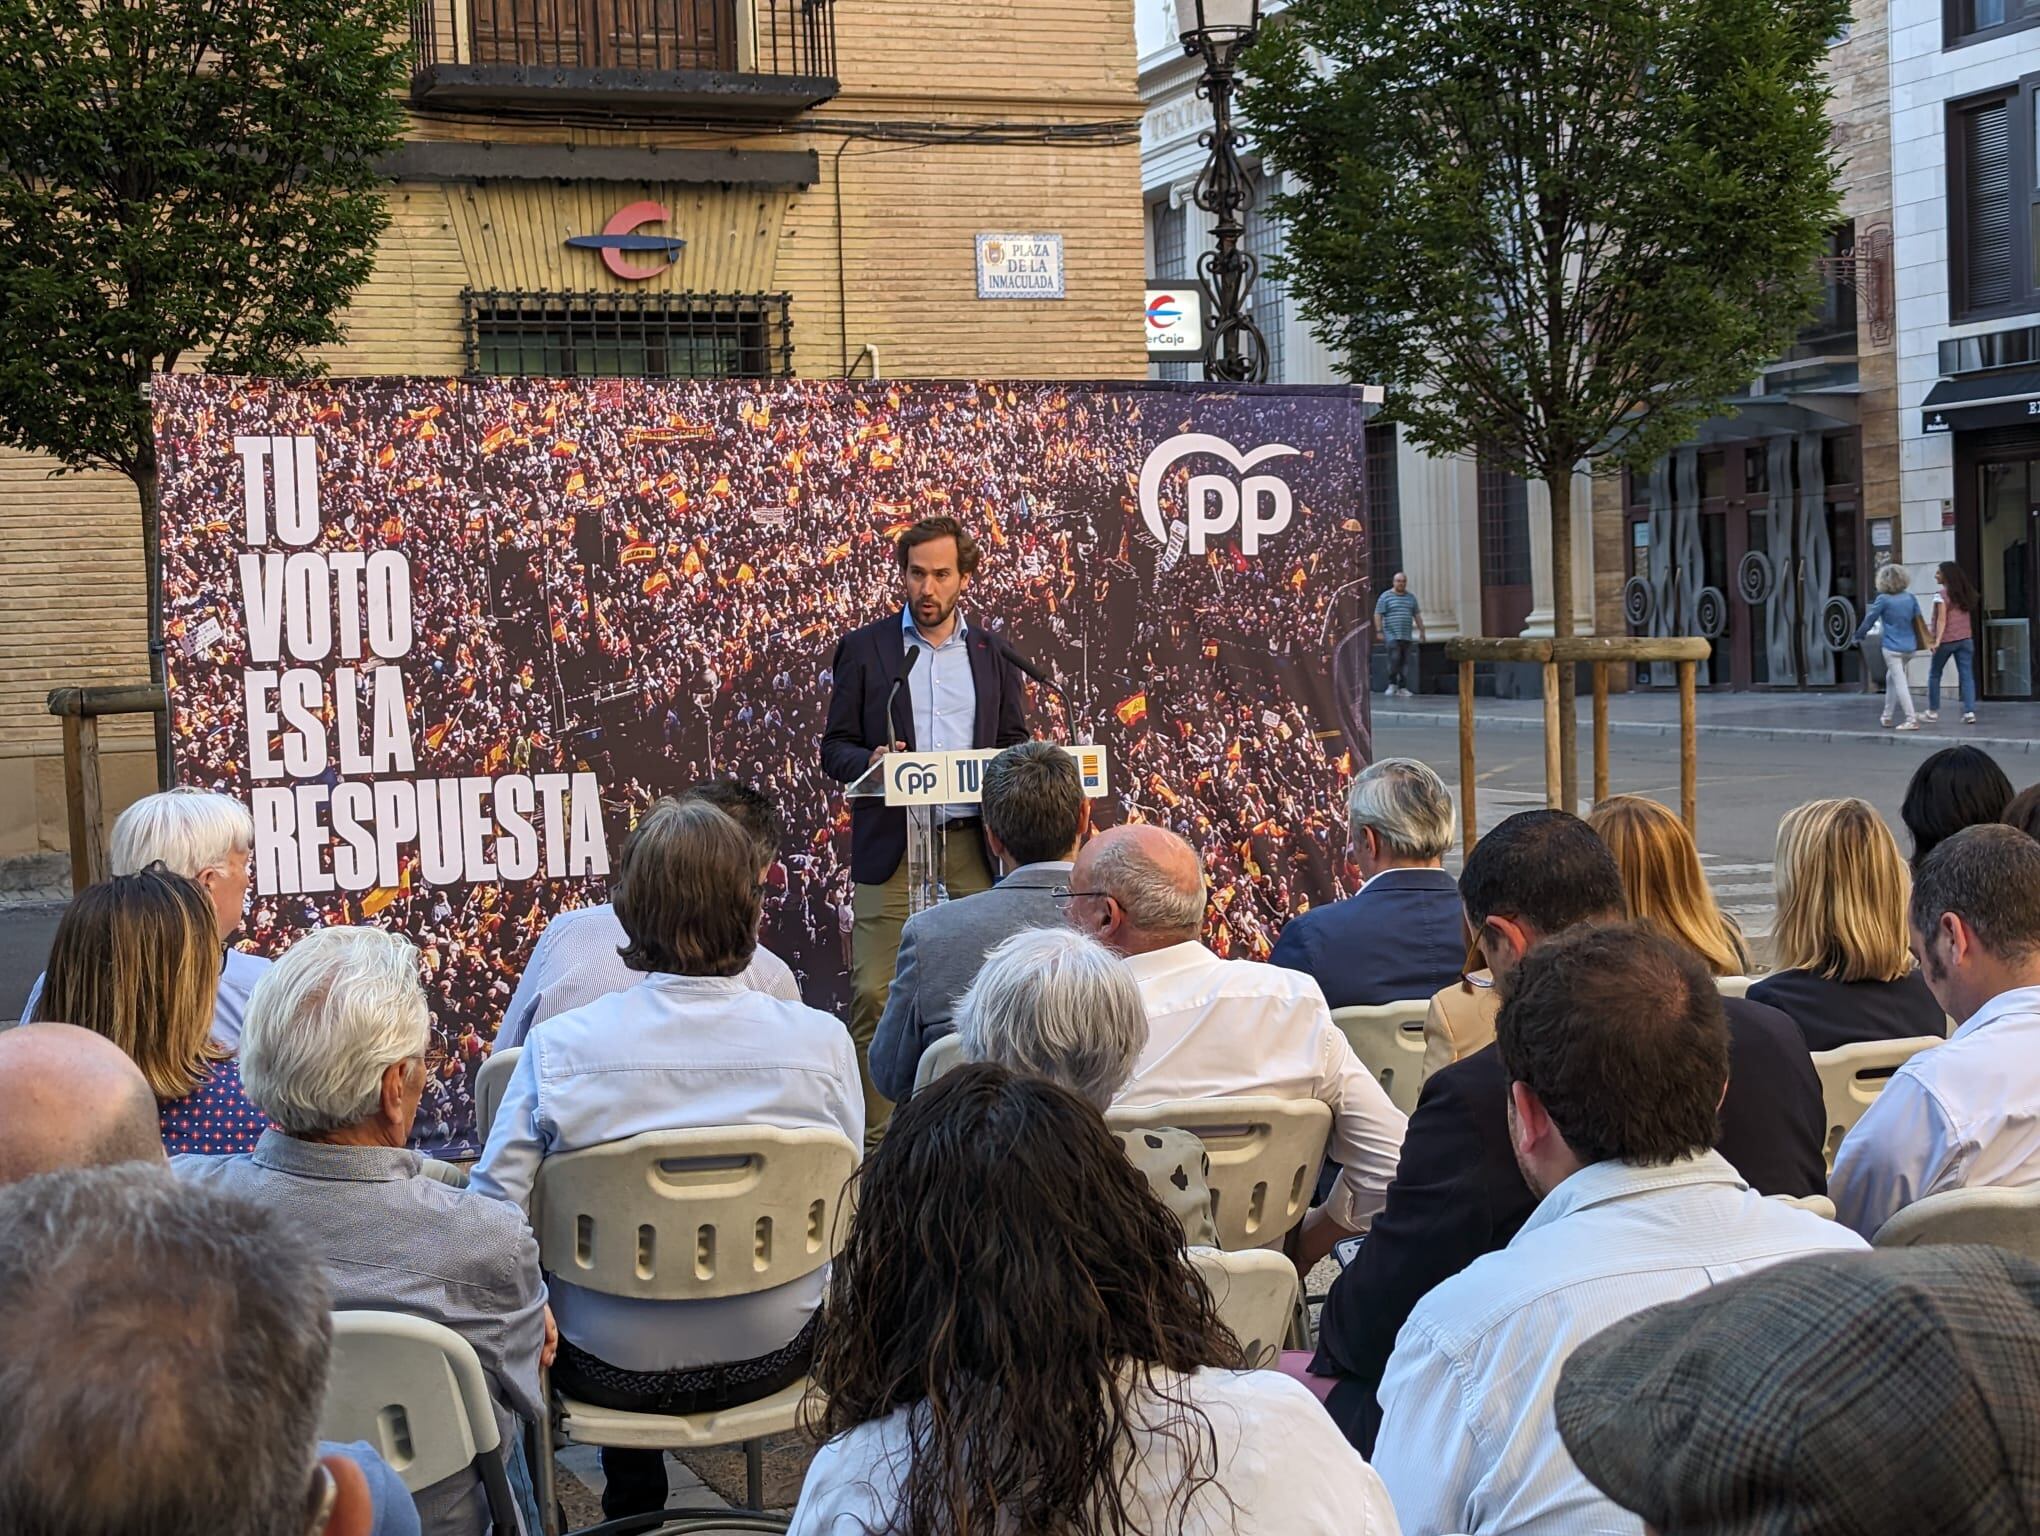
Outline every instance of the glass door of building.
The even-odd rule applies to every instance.
[[[1972,515],[1958,523],[1958,554],[1980,586],[1985,612],[1977,626],[1976,642],[1980,689],[1985,697],[2032,698],[2035,673],[2033,598],[2036,588],[2034,521],[2040,517],[2040,452],[2031,457],[1987,457],[1971,467]]]

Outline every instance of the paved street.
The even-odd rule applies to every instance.
[[[1851,793],[1871,801],[1895,828],[1906,783],[1921,760],[1945,743],[1921,736],[1863,742],[1755,738],[1707,733],[1700,749],[1699,843],[1716,897],[1754,942],[1769,935],[1773,907],[1772,864],[1777,822],[1786,810],[1810,798]],[[1543,738],[1538,731],[1498,727],[1476,729],[1477,821],[1482,831],[1516,811],[1544,804]],[[1676,808],[1679,790],[1677,737],[1610,732],[1611,790],[1645,794]],[[1457,728],[1452,719],[1420,724],[1379,722],[1376,732],[1377,756],[1406,755],[1429,761],[1458,793]],[[1999,756],[2016,785],[2040,777],[2040,762],[2029,764],[2022,755]],[[1588,809],[1591,762],[1582,732],[1581,811]]]

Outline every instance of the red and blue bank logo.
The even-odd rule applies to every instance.
[[[1183,318],[1183,312],[1175,296],[1166,292],[1155,295],[1147,304],[1146,315],[1148,325],[1155,330],[1170,330]]]
[[[569,236],[565,242],[569,247],[598,250],[607,269],[618,278],[635,281],[656,277],[661,269],[659,265],[637,265],[624,260],[625,252],[656,253],[662,255],[667,266],[676,263],[686,241],[677,237],[639,233],[645,224],[670,223],[670,211],[662,204],[650,200],[627,205],[608,220],[600,234]]]

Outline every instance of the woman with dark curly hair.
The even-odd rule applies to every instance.
[[[1181,1231],[1091,1106],[1066,1089],[986,1063],[960,1067],[902,1105],[859,1178],[856,1220],[833,1271],[813,1377],[824,1396],[813,1427],[831,1438],[812,1465],[792,1525],[793,1536],[960,1536],[1004,1532],[1086,1536],[1176,1536],[1180,1533],[1376,1536],[1398,1530],[1384,1488],[1305,1388],[1276,1371],[1251,1372],[1183,1251]]]

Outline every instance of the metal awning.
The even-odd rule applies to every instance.
[[[2030,421],[2040,427],[2040,369],[2007,369],[1941,380],[1934,385],[1922,403],[1922,431],[1930,434],[2019,424]]]

